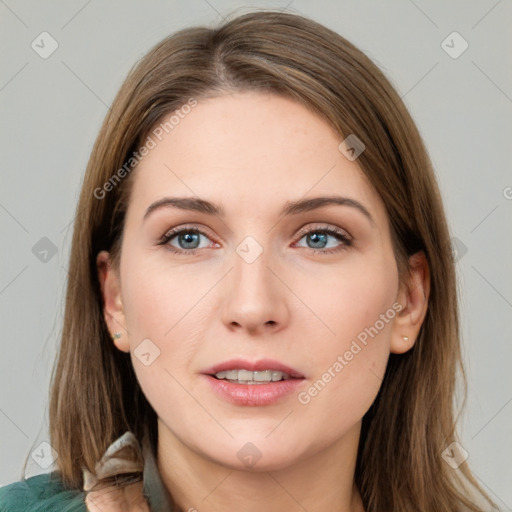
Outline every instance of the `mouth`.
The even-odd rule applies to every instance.
[[[281,371],[269,370],[271,369],[260,371],[251,371],[244,369],[234,369],[232,370],[221,371],[211,375],[211,376],[219,380],[226,380],[232,383],[253,385],[264,384],[286,380],[293,378],[288,374]]]
[[[240,384],[253,384],[277,382],[282,380],[299,379],[305,379],[304,375],[297,370],[277,361],[269,359],[264,359],[252,362],[240,359],[234,359],[216,365],[203,371],[203,373],[219,380],[225,380]]]
[[[293,368],[276,361],[267,359],[254,362],[238,359],[224,362],[207,369],[202,372],[206,377],[212,388],[220,397],[238,405],[269,405],[277,402],[295,391],[305,378],[303,374]]]

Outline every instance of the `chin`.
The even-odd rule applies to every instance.
[[[260,473],[281,470],[291,466],[307,456],[296,449],[292,447],[284,447],[279,444],[275,446],[264,439],[260,441],[239,443],[232,443],[228,446],[221,447],[220,453],[203,453],[203,456],[207,457],[213,462],[235,471],[245,471],[255,473]],[[226,454],[233,454],[234,456],[227,457]]]

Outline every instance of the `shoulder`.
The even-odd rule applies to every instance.
[[[0,488],[0,512],[41,512],[50,510],[57,512],[86,512],[83,492],[64,488],[62,481],[60,480],[58,472],[54,472],[35,476],[8,485]]]

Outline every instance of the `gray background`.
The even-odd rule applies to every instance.
[[[0,61],[1,155],[0,226],[2,241],[0,283],[1,338],[0,381],[0,486],[19,479],[23,460],[32,449],[47,440],[47,398],[50,373],[60,333],[72,223],[80,182],[96,135],[106,111],[130,67],[157,41],[179,28],[195,24],[212,24],[235,9],[241,13],[252,7],[273,7],[305,14],[342,34],[366,52],[385,72],[403,96],[424,137],[440,183],[458,256],[464,351],[469,382],[467,406],[459,427],[472,469],[503,510],[512,510],[512,444],[510,436],[512,415],[512,327],[512,289],[511,256],[512,182],[510,145],[512,138],[512,5],[507,1],[484,0],[478,2],[401,0],[381,2],[287,0],[246,2],[219,0],[159,1],[117,1],[82,0],[28,1],[0,0]],[[46,30],[59,45],[55,52],[44,59],[30,46]],[[459,53],[464,42],[452,37],[442,46],[442,42],[456,30],[470,46],[455,59],[444,50]],[[45,471],[34,463],[30,465],[28,475]],[[42,52],[52,48],[47,35]]]

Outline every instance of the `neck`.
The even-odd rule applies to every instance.
[[[167,429],[159,419],[158,428],[159,432],[157,466],[163,483],[181,510],[189,512],[216,512],[228,510],[243,510],[247,512],[281,512],[285,510],[292,512],[319,512],[327,510],[343,512],[364,512],[362,501],[354,482],[354,477],[361,423],[357,424],[340,439],[333,444],[309,457],[297,461],[283,468],[268,471],[242,470],[224,465],[206,458],[188,448]]]

